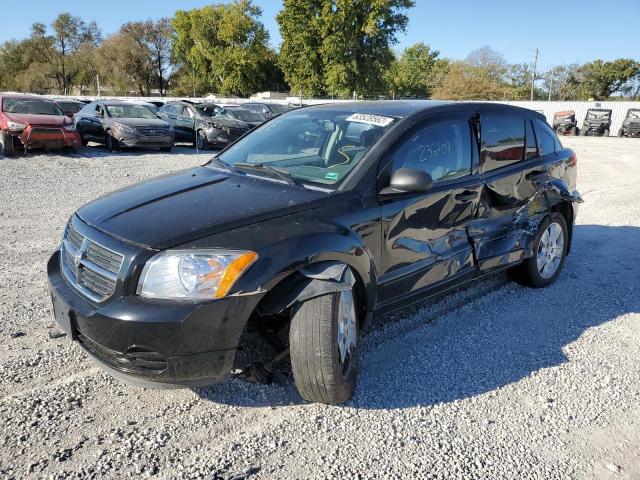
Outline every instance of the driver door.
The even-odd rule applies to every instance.
[[[476,213],[482,185],[477,172],[478,149],[471,121],[471,112],[428,120],[414,128],[400,140],[384,161],[385,165],[378,191],[387,186],[392,173],[402,167],[426,171],[433,179],[433,187],[426,192],[402,194],[380,197],[382,225],[382,244],[378,300],[381,307],[398,302],[408,303],[461,277],[475,275],[475,270],[472,247],[469,241],[466,228]]]

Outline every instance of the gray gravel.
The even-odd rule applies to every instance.
[[[640,281],[640,205],[637,194],[640,181],[640,139],[564,138],[578,152],[579,186],[587,203],[582,204],[572,253],[558,282],[546,290],[532,290],[515,285],[502,276],[379,320],[364,338],[360,382],[354,399],[345,407],[304,404],[297,395],[289,371],[280,372],[272,386],[255,386],[236,380],[209,389],[154,391],[123,385],[100,371],[77,346],[56,335],[46,283],[45,262],[60,238],[65,222],[77,207],[101,194],[156,175],[199,164],[208,157],[180,147],[173,153],[129,152],[111,156],[100,148],[86,148],[73,155],[37,154],[0,161],[0,478],[425,478],[640,479]]]

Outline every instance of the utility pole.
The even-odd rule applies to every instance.
[[[549,89],[548,96],[548,101],[551,101],[552,92],[553,84],[553,77],[551,74],[550,77]]]
[[[536,48],[534,60],[532,76],[531,85],[531,91],[530,100],[533,101],[534,99],[534,88],[536,76],[536,70],[537,66],[538,54],[539,53],[538,48]]]
[[[99,75],[96,75],[97,91],[98,97],[100,100],[101,96],[101,91],[100,86]]]

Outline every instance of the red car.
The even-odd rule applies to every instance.
[[[2,95],[0,99],[0,152],[6,157],[12,156],[16,148],[21,146],[25,149],[38,148],[52,149],[70,147],[78,147],[82,144],[80,137],[76,130],[72,119],[64,115],[55,102],[40,97],[19,95]]]

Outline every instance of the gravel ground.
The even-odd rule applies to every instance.
[[[64,338],[56,338],[44,266],[73,210],[99,195],[155,175],[200,164],[207,156],[182,147],[170,154],[140,151],[108,155],[100,148],[87,148],[69,155],[39,154],[0,160],[0,478],[9,478],[323,478],[517,478],[640,479],[640,252],[640,205],[637,194],[640,181],[640,139],[565,138],[563,142],[578,152],[579,188],[585,197],[576,226],[573,252],[556,284],[545,290],[530,290],[509,282],[502,276],[377,321],[363,340],[361,375],[356,395],[348,405],[337,407],[305,404],[298,397],[289,371],[279,373],[273,386],[255,386],[236,380],[207,389],[155,391],[123,385],[100,371],[79,348]]]

